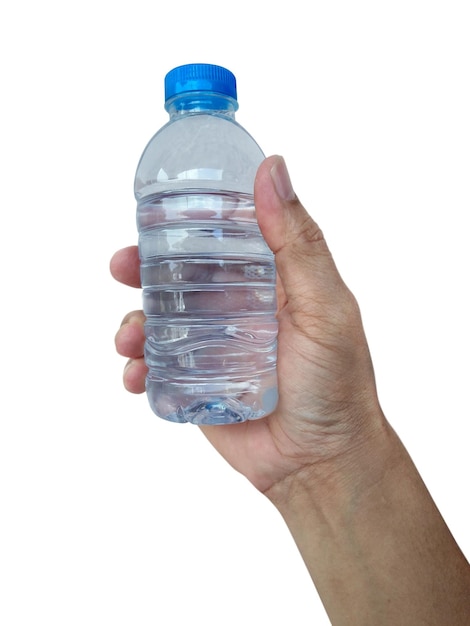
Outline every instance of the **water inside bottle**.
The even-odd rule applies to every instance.
[[[139,206],[141,271],[146,340],[145,356],[149,371],[146,384],[150,404],[158,416],[173,421],[198,423],[231,423],[259,418],[273,411],[277,402],[276,353],[277,332],[274,258],[260,234],[255,218],[252,197],[227,194],[187,193],[183,194],[167,194],[147,199]]]

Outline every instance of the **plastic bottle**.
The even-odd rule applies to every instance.
[[[156,415],[171,421],[201,424],[225,424],[260,418],[273,411],[277,403],[276,351],[277,335],[274,258],[261,235],[255,217],[253,193],[255,173],[264,156],[256,142],[234,119],[238,108],[235,76],[223,67],[205,64],[191,64],[175,68],[165,76],[165,107],[171,119],[152,138],[143,153],[136,172],[135,187],[146,339],[145,358],[149,370],[145,385],[149,402]]]

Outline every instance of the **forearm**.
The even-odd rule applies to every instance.
[[[468,625],[470,621],[470,567],[455,542],[404,447],[391,428],[385,424],[375,441],[358,449],[346,460],[322,463],[286,480],[267,494],[282,514],[297,544],[332,622],[334,626],[372,626]]]

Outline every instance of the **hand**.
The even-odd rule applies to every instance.
[[[353,626],[365,624],[445,624],[452,614],[453,625],[470,623],[470,567],[454,540],[403,445],[383,416],[377,397],[372,365],[356,301],[341,279],[320,230],[295,196],[282,157],[270,157],[260,165],[255,183],[255,203],[260,229],[275,255],[278,278],[278,367],[279,401],[276,411],[263,419],[224,426],[205,426],[201,429],[220,453],[272,501],[286,521],[333,624]],[[130,358],[124,374],[124,382],[129,391],[143,392],[146,369],[142,358],[144,341],[142,312],[128,314],[116,336],[117,351]],[[139,260],[136,246],[116,252],[110,264],[114,277],[127,285],[139,287]]]
[[[275,412],[263,419],[231,425],[201,427],[205,435],[232,466],[243,474],[260,490],[265,492],[289,476],[328,460],[345,459],[373,437],[380,428],[383,417],[378,403],[372,365],[357,303],[340,277],[321,231],[301,204],[293,191],[284,161],[281,157],[273,156],[265,160],[259,168],[255,183],[255,202],[258,221],[264,237],[275,255],[278,278],[277,290],[279,331],[278,348],[279,403]],[[116,348],[119,353],[130,358],[124,373],[124,384],[129,391],[139,393],[144,391],[146,368],[143,358],[144,334],[143,329],[144,315],[140,310],[127,314],[116,336]],[[137,247],[133,246],[116,252],[111,261],[111,272],[118,281],[139,288],[139,263]]]

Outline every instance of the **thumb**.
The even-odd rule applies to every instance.
[[[294,192],[284,159],[279,156],[270,156],[262,162],[256,176],[254,193],[257,218],[261,232],[276,258],[276,266],[287,300],[292,301],[303,296],[316,299],[329,300],[340,284],[344,286],[335,265],[321,230],[303,206]]]

